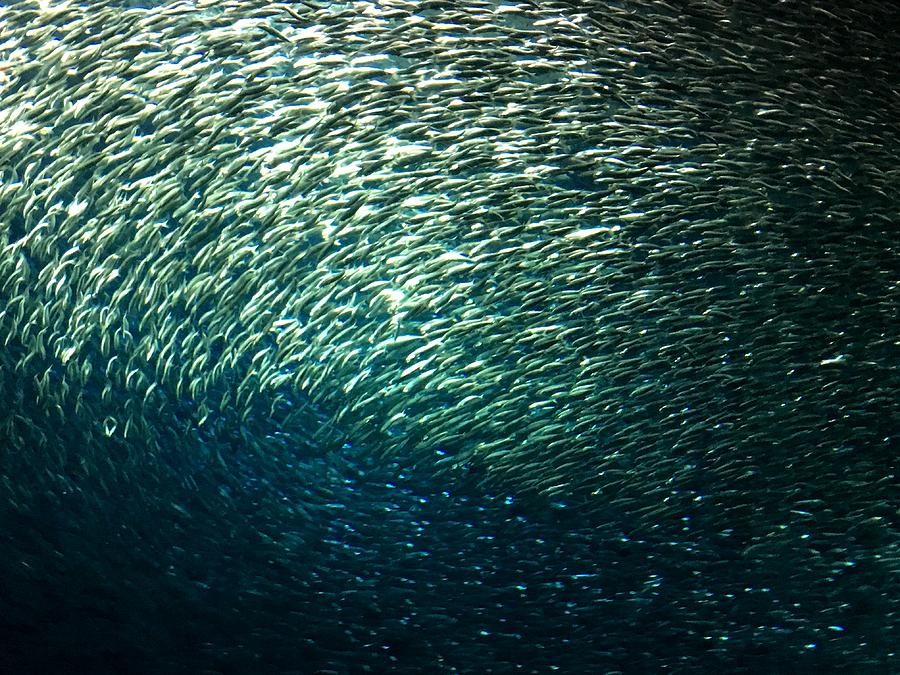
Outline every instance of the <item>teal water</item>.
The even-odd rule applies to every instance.
[[[15,0],[0,7],[0,673],[735,673],[898,673],[898,375],[900,76],[893,55],[900,15],[892,3],[546,2],[178,2],[68,5]]]

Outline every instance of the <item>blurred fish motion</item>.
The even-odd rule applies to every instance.
[[[900,492],[897,479],[900,373],[900,68],[895,57],[900,11],[893,2],[494,0],[68,2],[14,0],[0,5],[0,665],[2,672],[408,673],[900,672]]]

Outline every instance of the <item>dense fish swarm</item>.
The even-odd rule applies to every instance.
[[[900,672],[900,547],[897,468],[900,374],[900,72],[895,57],[899,13],[892,2],[540,2],[449,1],[83,3],[17,0],[0,5],[0,531],[0,670],[15,672],[259,672],[731,672]]]

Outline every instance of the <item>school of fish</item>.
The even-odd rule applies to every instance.
[[[185,602],[184,587],[241,588],[241,602],[219,598],[219,632],[199,638],[183,672],[805,672],[836,663],[862,673],[900,669],[900,68],[891,55],[892,3],[180,0],[168,3],[18,0],[0,5],[0,516],[9,524],[2,572],[21,587],[100,568],[104,550],[149,586],[163,576],[172,584],[159,592]],[[388,564],[375,580],[358,571],[355,560],[392,556],[388,543],[367,545],[360,522],[399,531],[426,507],[432,560],[486,559],[524,574],[539,560],[541,583],[492,580],[501,599],[459,619],[452,604],[395,619],[421,641],[373,630],[357,616],[420,606],[422,596],[403,592],[405,576]],[[427,630],[516,606],[522,586],[540,587],[520,619],[528,629],[480,629],[455,640]],[[522,533],[486,554],[459,524],[522,522]],[[46,615],[0,583],[13,626],[46,624]],[[224,617],[238,605],[260,625],[275,626],[234,640]],[[605,564],[609,549],[643,551],[632,558],[642,577]],[[195,569],[232,544],[261,552]],[[440,566],[416,562],[418,588],[441,577]],[[363,537],[341,555],[319,550],[321,542]],[[102,584],[61,606],[84,608]],[[22,669],[25,647],[0,664]],[[570,531],[576,539],[546,548],[544,542]],[[541,637],[541,611],[558,631]],[[168,634],[146,638],[148,645],[170,644]]]

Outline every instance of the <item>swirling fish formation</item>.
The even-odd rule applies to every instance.
[[[109,593],[150,616],[94,669],[139,659],[170,672],[350,672],[426,672],[659,672],[789,668],[897,668],[897,576],[900,571],[896,477],[900,202],[900,71],[891,56],[891,4],[733,3],[408,1],[87,3],[38,0],[0,6],[0,396],[0,508],[10,526],[5,574],[22,588],[53,578],[57,604],[101,622],[93,598],[120,566],[133,571]],[[3,666],[26,668],[32,637],[51,622],[42,604],[0,587],[18,643]],[[214,627],[169,657],[160,653],[173,639],[149,587]],[[494,601],[461,608],[434,598],[435,583],[463,592],[444,566],[422,560],[456,561]],[[391,532],[424,532],[430,549],[407,551],[408,574],[391,557]],[[495,538],[490,522],[515,529],[505,552],[461,536],[460,522]],[[604,559],[640,550],[634,575]],[[486,582],[481,570],[506,561],[511,578]],[[87,577],[82,594],[61,593],[73,576]],[[247,635],[235,628],[239,611],[259,625]],[[665,575],[680,579],[682,591],[659,591]],[[522,627],[505,624],[519,601]],[[223,585],[242,594],[209,599]],[[246,553],[216,558],[224,545]],[[431,629],[449,622],[457,637]],[[368,578],[356,555],[376,569]]]

